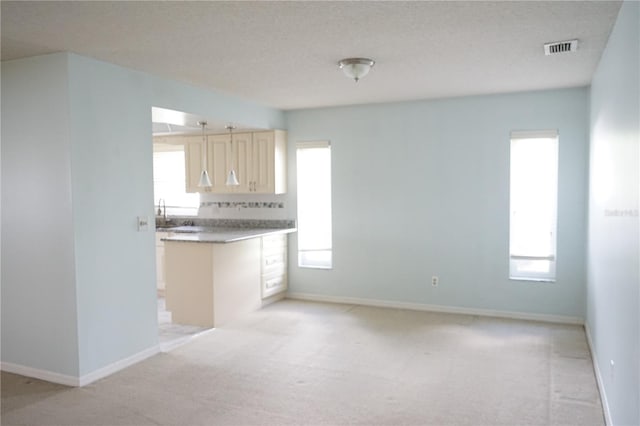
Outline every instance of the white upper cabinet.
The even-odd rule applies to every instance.
[[[205,155],[205,145],[201,137],[184,137],[185,143],[185,161],[186,183],[186,192],[196,192],[229,193],[234,192],[231,187],[225,186],[227,165],[230,160],[230,149],[229,138],[222,135],[212,135],[207,137],[206,150],[206,163],[202,163]],[[203,166],[205,164],[213,187],[200,187],[198,186]]]
[[[204,144],[200,137],[185,137],[180,138],[185,147],[185,169],[186,177],[185,181],[186,187],[186,192],[191,193],[199,192],[204,188],[198,188],[198,185],[203,166]]]
[[[250,184],[251,180],[251,173],[250,169],[251,165],[251,157],[249,153],[252,151],[253,141],[253,135],[250,133],[233,134],[233,166],[240,185],[236,187],[231,187],[234,193],[247,193],[251,192],[251,188]],[[227,168],[227,174],[230,169],[231,168]]]
[[[244,168],[246,171],[246,178],[245,182],[241,182],[241,192],[275,194],[281,194],[286,192],[286,132],[282,131],[266,131],[252,133],[252,140],[250,145],[240,153],[240,161],[245,163]]]
[[[209,135],[207,139],[207,169],[213,186],[209,188],[198,187],[203,161],[204,147],[201,137],[184,137],[185,143],[185,162],[187,183],[186,188],[187,192],[232,193],[248,193],[281,194],[286,192],[286,131],[275,130],[262,132],[233,134],[233,148],[228,134],[214,135]],[[226,179],[231,167],[235,169],[240,186],[226,186]]]

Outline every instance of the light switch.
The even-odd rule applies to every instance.
[[[149,229],[149,217],[147,216],[138,216],[137,218],[138,230],[139,232],[148,231]]]

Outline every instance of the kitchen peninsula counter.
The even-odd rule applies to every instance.
[[[164,238],[166,285],[165,293],[167,310],[171,311],[173,323],[211,327],[216,327],[246,313],[259,309],[265,304],[282,297],[286,288],[286,260],[287,234],[297,231],[291,220],[290,224],[270,223],[266,226],[262,223],[258,224],[246,223],[242,226],[231,226],[227,223],[197,223],[156,229],[170,234]]]
[[[163,231],[173,233],[173,235],[163,238],[162,241],[201,243],[213,243],[220,244],[231,243],[254,238],[262,237],[270,235],[285,234],[295,232],[297,228],[243,228],[221,227],[183,226],[172,228],[167,228]]]

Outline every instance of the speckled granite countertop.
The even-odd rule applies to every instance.
[[[296,232],[295,221],[291,220],[237,220],[215,219],[185,218],[176,217],[171,219],[172,225],[168,224],[162,227],[157,227],[156,232],[166,232],[172,234],[161,240],[166,241],[208,243],[229,243],[269,235]]]
[[[296,228],[224,228],[192,226],[180,226],[182,227],[170,228],[164,231],[176,234],[161,239],[166,242],[224,243],[230,243],[270,235],[296,232]]]

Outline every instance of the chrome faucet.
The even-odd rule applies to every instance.
[[[157,214],[158,216],[162,216],[165,223],[167,221],[166,208],[166,203],[164,199],[162,198],[160,198],[158,202],[158,207]]]

